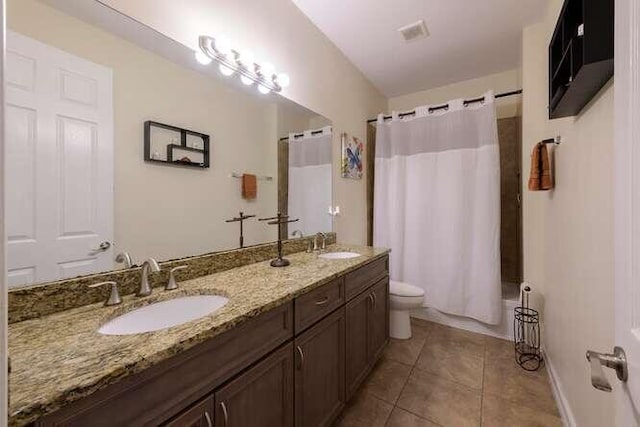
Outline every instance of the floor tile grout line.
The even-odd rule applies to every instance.
[[[483,426],[484,404],[485,397],[497,398],[503,400],[507,403],[513,403],[502,394],[489,392],[486,388],[487,383],[486,376],[490,361],[502,359],[500,349],[500,347],[492,347],[489,343],[486,336],[482,341],[483,350],[480,356],[474,356],[482,359],[482,377],[481,386],[479,390],[455,380],[450,379],[424,369],[417,365],[422,354],[431,341],[430,339],[434,336],[435,331],[431,329],[427,332],[421,345],[416,359],[414,360],[408,375],[387,419],[384,425],[388,425],[391,419],[391,414],[396,410],[403,411],[420,419],[426,420],[439,426],[440,424],[430,419],[398,405],[402,396],[405,392],[411,377],[418,372],[422,372],[448,382],[461,386],[470,391],[480,392],[480,416],[479,425]],[[546,410],[526,405],[532,411],[534,411],[558,418],[558,414]],[[538,378],[529,378],[525,376],[525,382],[534,381],[538,382]],[[548,384],[548,376],[544,376],[547,382]],[[404,362],[396,361],[407,366]]]
[[[413,366],[400,394],[397,399],[396,404],[393,409],[397,408],[413,415],[419,418],[430,422],[437,425],[438,426],[443,426],[439,423],[438,423],[432,419],[428,418],[416,413],[409,409],[400,406],[399,407],[397,403],[400,399],[400,397],[404,391],[408,383],[412,373],[413,373],[414,369],[417,369],[421,371],[420,369],[414,366]]]
[[[398,402],[408,384],[412,374],[416,369],[425,372],[421,369],[417,368],[417,362],[431,332],[427,331],[421,348],[413,364],[401,391],[399,394],[393,409],[398,409],[406,412],[415,416],[420,419],[425,420],[438,426],[443,427],[440,423],[435,422],[433,419],[427,418],[408,409],[398,406]],[[388,424],[391,418],[391,414],[385,424],[386,425]]]
[[[436,372],[429,371],[421,368],[417,366],[418,362],[427,343],[428,338],[435,332],[431,330],[426,332],[425,340],[415,361],[413,367],[420,371],[454,383],[463,386],[472,390],[477,390],[477,389],[461,382],[440,375]],[[484,354],[486,347],[485,342],[483,338],[483,350],[482,352],[483,356],[468,356],[477,359],[483,359],[483,375],[484,373]],[[453,357],[449,351],[445,349],[446,358],[450,358]],[[482,394],[482,385],[480,391]],[[452,343],[454,340],[451,340]]]

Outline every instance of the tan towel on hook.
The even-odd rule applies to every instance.
[[[545,142],[539,142],[534,148],[531,157],[531,165],[530,176],[528,184],[529,191],[539,191],[552,189],[554,186],[551,174],[549,157],[547,148]]]
[[[257,198],[257,179],[256,175],[250,174],[243,174],[242,179],[242,197],[249,200]]]

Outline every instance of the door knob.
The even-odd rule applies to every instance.
[[[94,248],[91,249],[92,252],[103,252],[107,250],[111,247],[111,243],[108,241],[104,241],[100,243],[98,247]]]
[[[586,353],[586,359],[590,362],[591,370],[591,381],[593,386],[597,389],[602,391],[611,392],[612,390],[611,386],[603,371],[602,366],[604,366],[615,370],[619,380],[626,382],[628,377],[628,372],[626,356],[624,351],[621,347],[615,346],[613,354],[608,354],[600,353],[589,350]]]

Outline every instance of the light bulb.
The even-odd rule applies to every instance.
[[[240,80],[241,78],[242,83],[246,85],[249,85],[253,84],[253,80],[248,77],[244,75],[241,75]]]
[[[231,49],[231,44],[229,39],[228,38],[224,36],[219,36],[221,37],[216,38],[214,44],[214,50],[218,53],[224,55],[226,55],[230,53]]]
[[[289,86],[290,82],[290,78],[287,73],[282,73],[277,76],[277,81],[280,86],[284,88]]]
[[[207,65],[211,63],[212,59],[203,52],[201,50],[197,50],[195,53],[195,57],[198,63],[202,64],[203,65]]]
[[[261,73],[266,79],[270,80],[275,71],[275,69],[274,65],[268,62],[267,62],[260,64],[260,69]]]
[[[266,95],[267,94],[271,92],[271,89],[261,84],[259,84],[258,87],[258,91],[261,93]]]
[[[254,57],[255,59],[253,52],[252,52],[248,50],[244,50],[240,55],[240,60],[241,64],[252,71],[253,71]]]
[[[227,76],[231,76],[234,72],[235,71],[231,68],[223,64],[220,64],[219,66],[219,70],[223,75]]]

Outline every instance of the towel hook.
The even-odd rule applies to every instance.
[[[558,135],[553,138],[546,139],[542,141],[542,143],[547,144],[551,144],[560,145],[561,143],[561,136]]]

